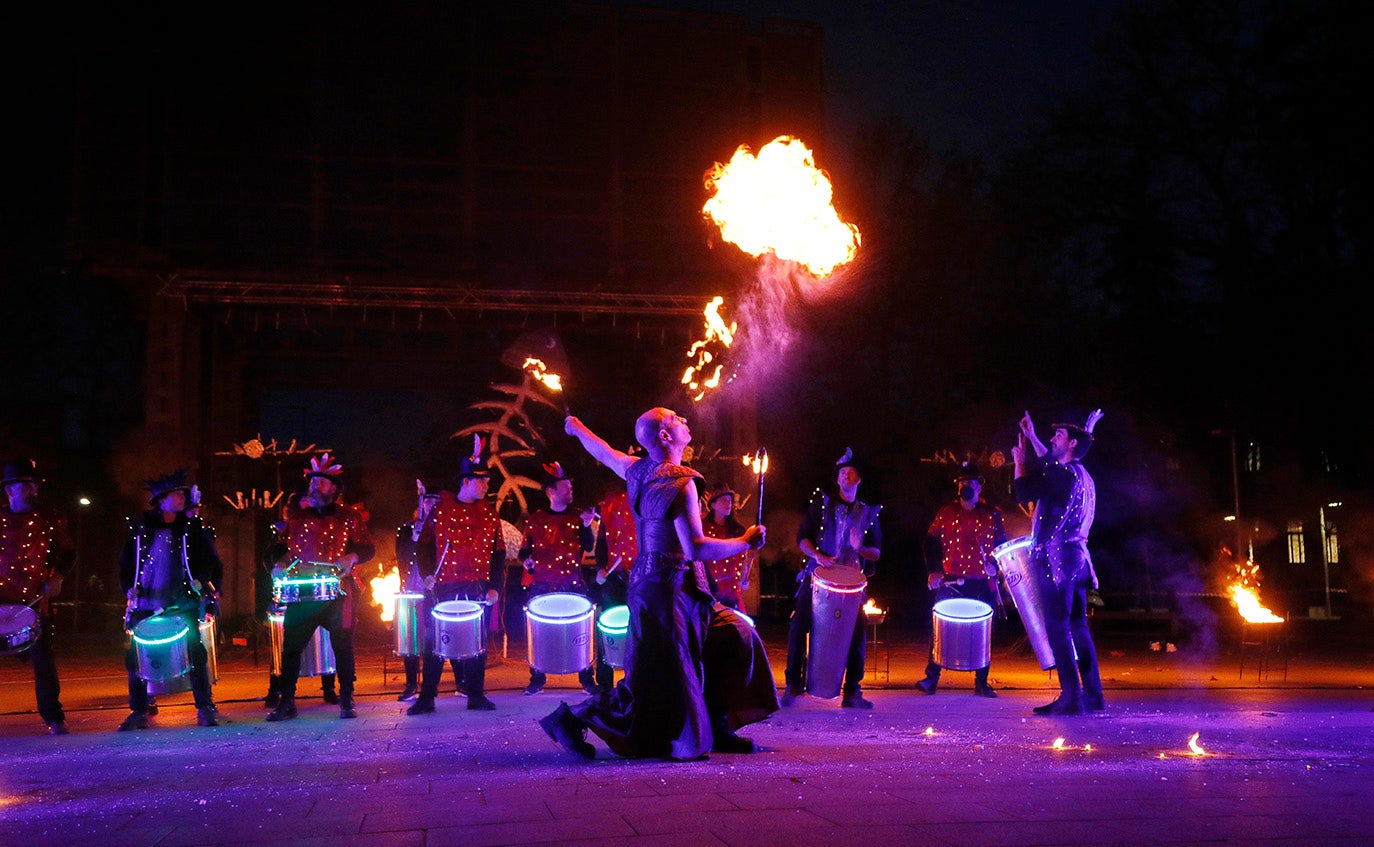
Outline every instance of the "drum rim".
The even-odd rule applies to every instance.
[[[958,622],[978,622],[992,617],[993,609],[991,605],[973,598],[955,597],[940,600],[933,604],[932,613],[947,621]],[[957,607],[967,607],[972,608],[981,607],[976,615],[959,616],[941,612],[940,607],[950,605]]]
[[[622,634],[628,631],[629,621],[629,606],[624,604],[620,604],[615,606],[609,607],[602,611],[597,620],[597,626],[601,631],[613,634]],[[613,613],[617,613],[623,608],[624,624],[617,624],[607,625],[606,620],[607,616]]]
[[[584,595],[571,592],[550,592],[530,599],[525,606],[525,611],[528,616],[540,621],[550,623],[579,622],[586,617],[596,615],[595,605]],[[555,615],[532,608],[535,604],[544,605],[550,600],[576,602],[578,609],[559,615]]]
[[[838,593],[857,593],[865,589],[867,585],[867,579],[860,568],[844,565],[835,566],[821,566],[812,571],[813,582],[817,582]],[[841,583],[827,577],[822,572],[841,572],[849,571],[859,575],[859,582]]]
[[[1007,541],[998,546],[993,549],[993,554],[995,558],[999,556],[1004,551],[1019,549],[1024,546],[1030,546],[1033,540],[1030,535],[1024,535]]]
[[[437,603],[431,611],[431,616],[444,622],[463,623],[478,619],[482,614],[482,605],[474,601],[464,600],[450,600]]]
[[[25,604],[0,604],[0,614],[9,609],[15,609],[13,616],[6,619],[0,618],[6,622],[15,623],[23,622],[24,626],[17,631],[24,631],[35,626],[38,619],[38,614],[32,607]]]
[[[154,646],[171,643],[183,639],[190,633],[191,627],[184,621],[174,621],[182,627],[180,632],[175,635],[150,639],[140,636],[138,630],[150,621],[156,621],[160,624],[166,622],[174,622],[173,618],[162,616],[154,616],[141,621],[135,625],[131,633],[132,641],[147,646]]]

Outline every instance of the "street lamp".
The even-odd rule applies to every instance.
[[[1336,533],[1336,529],[1333,523],[1329,531],[1326,519],[1326,509],[1334,509],[1342,506],[1341,502],[1337,501],[1329,503],[1319,508],[1319,532],[1323,566],[1324,586],[1325,616],[1328,620],[1333,618],[1333,612],[1331,600],[1330,572],[1331,556],[1331,539]]]
[[[72,573],[73,579],[72,595],[73,613],[73,631],[79,631],[80,609],[80,596],[81,575],[80,571],[84,532],[84,515],[87,509],[92,505],[92,501],[87,497],[83,495],[77,498],[78,508],[76,512],[77,533],[75,554]]]

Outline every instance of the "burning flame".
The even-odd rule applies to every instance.
[[[391,570],[370,580],[373,602],[381,607],[380,613],[382,622],[390,622],[394,619],[395,605],[394,598],[400,588],[400,576],[398,568],[394,564]]]
[[[929,726],[924,730],[924,735],[928,737],[933,737],[935,733],[933,726]]]
[[[694,392],[693,401],[700,401],[708,391],[720,385],[724,364],[716,361],[718,353],[732,345],[738,324],[732,321],[728,327],[717,310],[725,303],[722,296],[714,296],[703,311],[705,322],[705,335],[689,347],[685,357],[696,361],[684,371],[681,383],[687,387],[689,392]],[[711,376],[702,378],[709,370]],[[714,371],[710,370],[715,361]]]
[[[758,475],[767,473],[769,466],[769,459],[768,455],[765,451],[760,458],[758,454],[742,456],[743,464],[746,468],[750,468],[754,474]]]
[[[1054,740],[1052,745],[1052,749],[1057,750],[1064,750],[1065,739],[1063,737],[1059,737]]]
[[[1206,755],[1206,751],[1197,742],[1201,733],[1196,732],[1189,738],[1188,743],[1189,751],[1194,755]]]
[[[707,189],[714,192],[701,211],[719,227],[722,238],[755,257],[768,252],[806,267],[818,280],[827,276],[837,267],[855,258],[861,237],[856,226],[842,221],[832,205],[833,188],[827,174],[815,167],[813,153],[799,139],[782,135],[763,147],[755,157],[746,146],[740,145],[727,165],[715,164],[705,175]]]
[[[885,610],[880,609],[875,603],[872,597],[869,597],[862,609],[865,616],[872,616],[885,615]]]
[[[1232,600],[1244,620],[1249,623],[1281,623],[1285,619],[1276,615],[1269,609],[1261,604],[1258,592],[1259,576],[1259,566],[1248,559],[1244,564],[1237,563],[1235,581],[1227,588]]]
[[[562,391],[561,378],[558,374],[549,372],[544,362],[538,358],[527,357],[522,366],[523,370],[531,375],[533,379],[542,383],[551,390],[557,392]]]

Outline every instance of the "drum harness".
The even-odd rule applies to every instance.
[[[142,593],[143,560],[142,549],[143,527],[136,525],[131,518],[128,523],[134,534],[135,558],[134,591],[135,597],[126,604],[125,629],[131,631],[131,616],[137,599]],[[200,607],[200,617],[204,618],[206,602],[205,595],[198,589],[190,568],[189,560],[188,533],[183,532],[181,539],[181,560],[188,586],[196,598]],[[160,614],[160,610],[154,610],[154,614]],[[187,524],[189,529],[190,520],[188,517]]]

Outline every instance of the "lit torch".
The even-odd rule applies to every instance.
[[[1253,561],[1247,561],[1244,565],[1238,564],[1235,581],[1228,587],[1228,591],[1241,616],[1248,623],[1257,624],[1281,623],[1285,620],[1262,605],[1258,594],[1259,568]]]
[[[857,227],[840,219],[832,204],[833,189],[827,174],[815,166],[813,153],[798,138],[779,136],[754,155],[747,146],[739,146],[728,164],[717,164],[705,174],[706,188],[714,193],[702,208],[703,214],[719,227],[722,238],[754,257],[769,253],[805,267],[818,280],[855,257],[861,239]]]
[[[400,574],[397,566],[393,565],[391,572],[386,572],[370,580],[373,603],[380,606],[380,619],[384,622],[390,622],[394,620],[395,606],[394,599],[400,588]]]
[[[746,456],[742,457],[744,466],[751,468],[757,479],[757,508],[756,525],[763,525],[763,510],[765,483],[765,478],[769,465],[768,453],[766,448],[759,448],[752,457]]]
[[[724,302],[723,297],[714,296],[704,309],[705,333],[701,339],[692,343],[685,356],[695,361],[685,369],[681,382],[693,395],[691,399],[695,402],[701,400],[707,392],[719,386],[724,369],[723,362],[718,361],[721,353],[732,345],[737,327],[737,322],[731,322],[728,327],[718,311]]]

